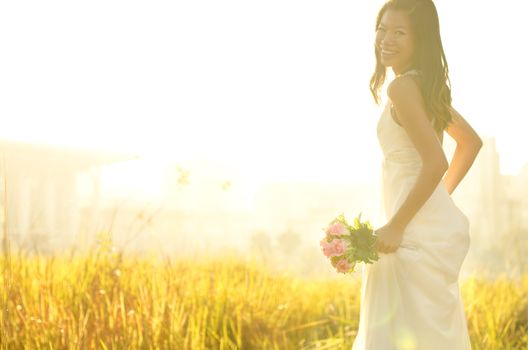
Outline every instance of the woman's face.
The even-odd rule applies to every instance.
[[[414,58],[415,42],[415,37],[408,14],[403,11],[387,9],[383,15],[377,29],[375,42],[376,48],[380,54],[381,63],[386,67],[391,67],[396,75],[406,71],[412,66]]]

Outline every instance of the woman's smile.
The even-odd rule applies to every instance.
[[[390,58],[396,55],[398,52],[394,50],[390,50],[382,48],[380,50],[382,58]]]

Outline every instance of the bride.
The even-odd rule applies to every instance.
[[[377,137],[384,156],[382,167],[382,193],[383,207],[387,223],[374,231],[377,236],[376,248],[380,253],[379,261],[363,266],[359,326],[352,350],[368,350],[415,349],[422,350],[466,350],[471,348],[463,305],[458,283],[459,271],[469,249],[469,220],[453,201],[451,195],[471,167],[482,145],[482,141],[465,119],[451,105],[451,95],[447,63],[440,36],[438,13],[432,0],[390,0],[384,4],[377,17],[375,46],[376,68],[371,80],[370,88],[376,102],[380,103],[380,91],[386,79],[387,69],[391,69],[395,76],[387,88],[388,100],[377,124]],[[457,147],[449,163],[442,149],[444,131],[456,141]]]

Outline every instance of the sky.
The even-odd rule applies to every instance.
[[[282,180],[307,181],[369,181],[382,160],[375,129],[380,110],[371,99],[368,84],[374,65],[373,46],[375,17],[382,1],[298,1],[284,0],[250,1],[92,1],[21,1],[0,3],[0,138],[131,153],[158,159],[185,160],[208,158],[260,182]],[[528,160],[527,150],[525,95],[527,51],[524,47],[525,31],[520,28],[523,0],[504,0],[499,5],[473,0],[436,2],[440,18],[442,37],[450,69],[454,105],[481,136],[496,137],[503,174],[516,174]]]

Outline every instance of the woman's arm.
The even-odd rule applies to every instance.
[[[449,194],[453,193],[455,189],[467,173],[481,148],[483,143],[479,136],[461,115],[453,108],[452,109],[453,120],[446,129],[446,132],[455,140],[457,145],[451,161],[451,163],[444,178],[444,183]]]
[[[404,76],[394,80],[389,86],[387,92],[395,109],[400,123],[405,130],[420,155],[422,162],[422,167],[414,186],[401,206],[390,220],[388,225],[395,229],[403,231],[410,221],[431,195],[441,180],[449,165],[431,122],[428,118],[421,92],[417,84],[411,76]]]

